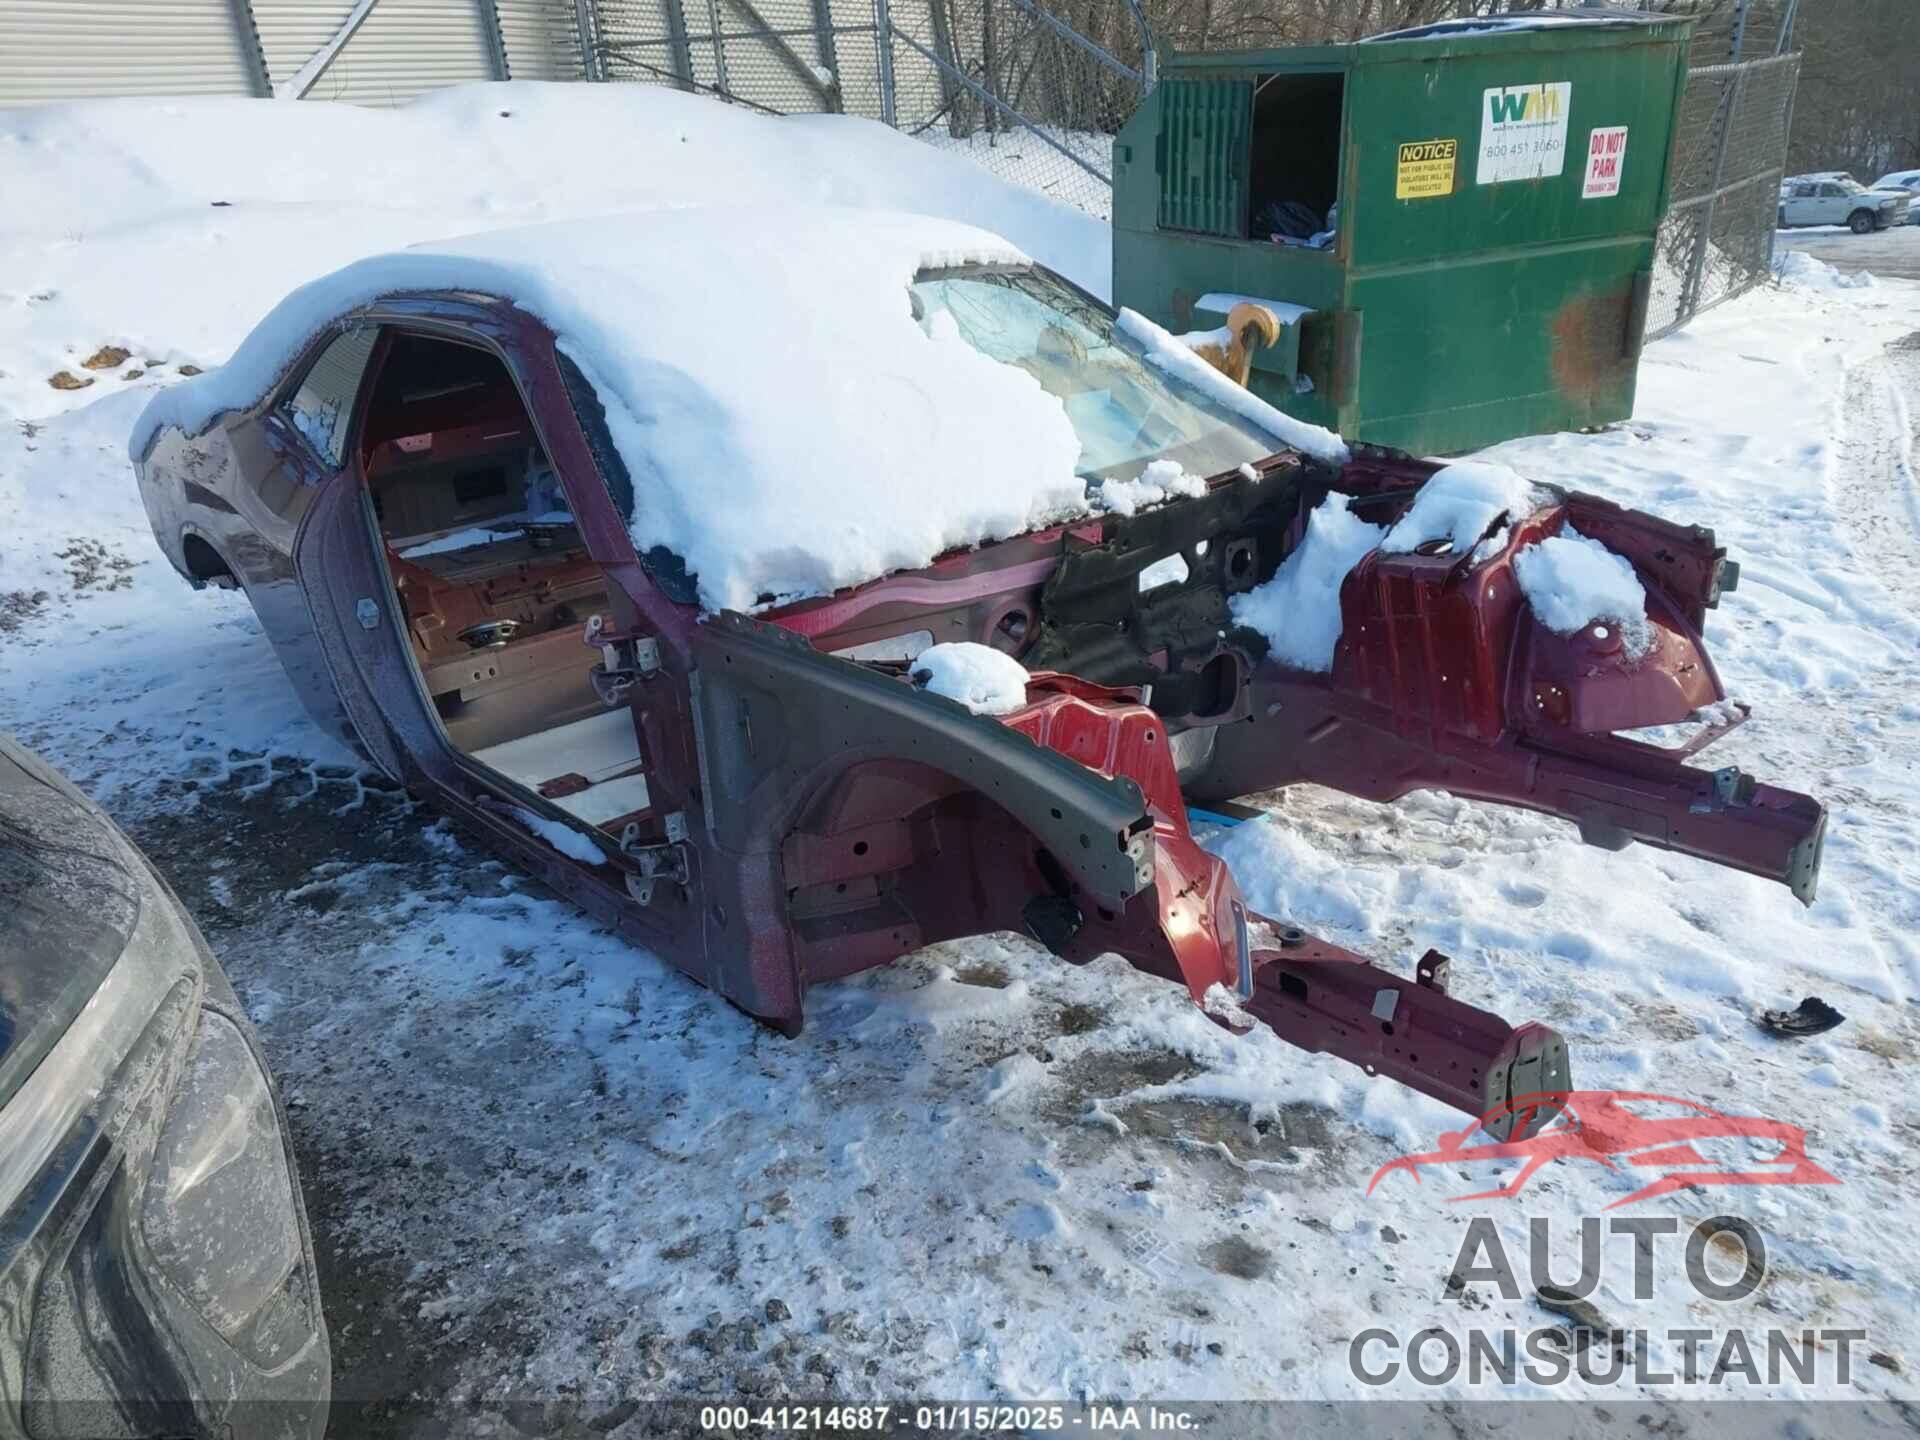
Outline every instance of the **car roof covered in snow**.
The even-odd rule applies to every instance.
[[[712,610],[829,591],[930,560],[942,552],[1086,512],[1086,488],[1076,471],[1080,445],[1061,405],[1022,369],[986,359],[959,338],[929,336],[913,318],[908,287],[918,270],[971,263],[1028,263],[1005,239],[956,222],[890,212],[824,206],[745,210],[694,208],[485,232],[362,260],[293,291],[255,329],[223,368],[157,394],[135,426],[129,449],[139,461],[166,424],[198,435],[226,413],[256,405],[322,328],[386,296],[454,291],[502,297],[543,320],[595,388],[636,491],[632,533],[638,547],[666,546],[698,577],[701,605]]]

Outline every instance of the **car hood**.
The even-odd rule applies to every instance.
[[[139,887],[120,844],[68,785],[5,737],[0,737],[0,1064],[0,1107],[6,1104],[86,1006],[124,950],[140,914]]]

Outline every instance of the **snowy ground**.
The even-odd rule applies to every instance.
[[[538,181],[534,145],[497,160],[498,136],[451,140],[497,100],[496,89],[443,96],[433,165],[339,202],[240,192],[268,172],[206,162],[196,189],[180,169],[211,128],[142,143],[117,107],[78,107],[34,135],[0,119],[0,193],[29,196],[0,234],[0,722],[69,771],[143,842],[198,916],[258,1022],[290,1104],[319,1244],[341,1396],[388,1406],[394,1429],[430,1433],[424,1402],[449,1393],[496,1403],[563,1398],[614,1426],[630,1395],[1329,1398],[1374,1394],[1351,1375],[1346,1340],[1367,1327],[1542,1326],[1555,1317],[1478,1285],[1463,1304],[1445,1286],[1470,1216],[1492,1218],[1518,1258],[1531,1214],[1554,1219],[1557,1272],[1575,1270],[1573,1227],[1638,1183],[1580,1163],[1543,1171],[1519,1203],[1448,1203],[1494,1180],[1488,1166],[1365,1188],[1376,1167],[1457,1123],[1450,1111],[1268,1039],[1232,1040],[1167,987],[1109,961],[1076,971],[1011,935],[946,946],[811,994],[805,1034],[782,1041],[493,861],[405,798],[377,786],[303,719],[243,597],[186,590],[155,550],[124,459],[124,439],[149,390],[188,364],[216,365],[286,285],[371,248],[554,210],[578,177]],[[1911,1082],[1919,1033],[1920,500],[1912,465],[1920,360],[1911,286],[1767,289],[1730,304],[1648,351],[1636,420],[1600,434],[1522,440],[1494,452],[1519,470],[1714,527],[1745,571],[1708,631],[1728,685],[1758,716],[1722,746],[1725,760],[1825,798],[1835,812],[1820,902],[1804,913],[1781,889],[1669,855],[1583,849],[1566,825],[1426,795],[1386,809],[1311,790],[1263,800],[1276,815],[1215,837],[1256,905],[1400,965],[1434,945],[1454,955],[1457,994],[1568,1034],[1581,1086],[1651,1090],[1803,1125],[1838,1188],[1687,1192],[1630,1213],[1747,1216],[1768,1239],[1769,1277],[1751,1300],[1715,1310],[1665,1272],[1654,1299],[1634,1299],[1630,1258],[1611,1251],[1595,1304],[1618,1325],[1862,1326],[1869,1334],[1854,1394],[1911,1397],[1920,1353],[1914,1270],[1920,1224],[1908,1177],[1920,1116]],[[1751,1016],[1817,991],[1847,1014],[1846,1026],[1810,1043],[1766,1039]],[[259,125],[259,141],[349,170],[351,134],[299,137]],[[1086,248],[1084,231],[1031,211],[1022,246]],[[702,146],[737,120],[667,96]],[[1383,1393],[1412,1400],[1492,1394],[1399,1379]],[[1666,1398],[1623,1384],[1599,1392],[1643,1416]],[[81,363],[109,343],[130,354],[95,371]],[[77,392],[48,386],[56,369],[96,382]],[[360,126],[316,105],[314,126]]]

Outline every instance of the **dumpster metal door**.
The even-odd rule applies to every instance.
[[[1158,137],[1156,164],[1159,180],[1158,224],[1165,228],[1245,239],[1247,215],[1247,179],[1253,92],[1252,78],[1166,79],[1157,90],[1164,119]]]

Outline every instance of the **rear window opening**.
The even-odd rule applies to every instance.
[[[1345,75],[1333,72],[1321,74],[1281,74],[1261,76],[1254,92],[1248,175],[1248,239],[1311,248],[1330,246],[1337,231]]]

